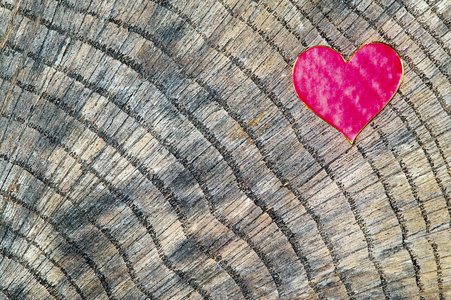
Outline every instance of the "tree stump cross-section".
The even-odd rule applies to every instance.
[[[0,0],[0,299],[451,299],[451,2],[447,0],[377,0],[373,1],[291,0],[104,0]],[[362,44],[380,41],[393,47],[402,57],[405,72],[401,87],[386,107],[361,132],[353,145],[305,106],[296,96],[291,79],[292,66],[300,53],[316,45],[330,46],[348,59]]]

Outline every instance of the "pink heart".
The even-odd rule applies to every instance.
[[[360,132],[390,100],[399,88],[403,75],[403,67],[402,62],[396,51],[387,45],[380,43],[372,43],[362,46],[347,63],[341,55],[332,49],[324,46],[318,46],[308,49],[299,56],[293,68],[293,81],[295,89],[300,99],[314,112],[328,123],[337,129],[352,143]]]

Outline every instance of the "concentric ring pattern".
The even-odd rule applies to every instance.
[[[451,2],[447,0],[306,1],[286,0],[216,0],[196,1],[174,0],[0,0],[0,299],[416,299],[451,299]],[[405,67],[404,81],[392,101],[359,135],[354,146],[299,101],[291,84],[291,68],[297,56],[310,46],[328,45],[348,57],[362,45],[374,41],[386,42],[399,52]]]

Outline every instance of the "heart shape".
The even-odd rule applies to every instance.
[[[403,66],[400,58],[396,51],[386,44],[378,43],[370,43],[362,47],[347,61],[337,52],[329,47],[321,46],[313,47],[300,54],[293,68],[293,81],[296,92],[300,99],[314,112],[328,123],[340,131],[352,144],[359,133],[385,106],[389,102],[400,86],[403,75]]]

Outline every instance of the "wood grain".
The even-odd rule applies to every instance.
[[[306,1],[286,0],[208,0],[204,1],[162,0],[77,1],[73,0],[0,0],[0,268],[0,299],[451,299],[451,2],[447,0]],[[403,84],[391,102],[359,135],[354,146],[299,101],[292,86],[291,68],[298,55],[309,47],[326,44],[348,57],[362,45],[374,41],[386,42],[401,54],[405,69]]]

